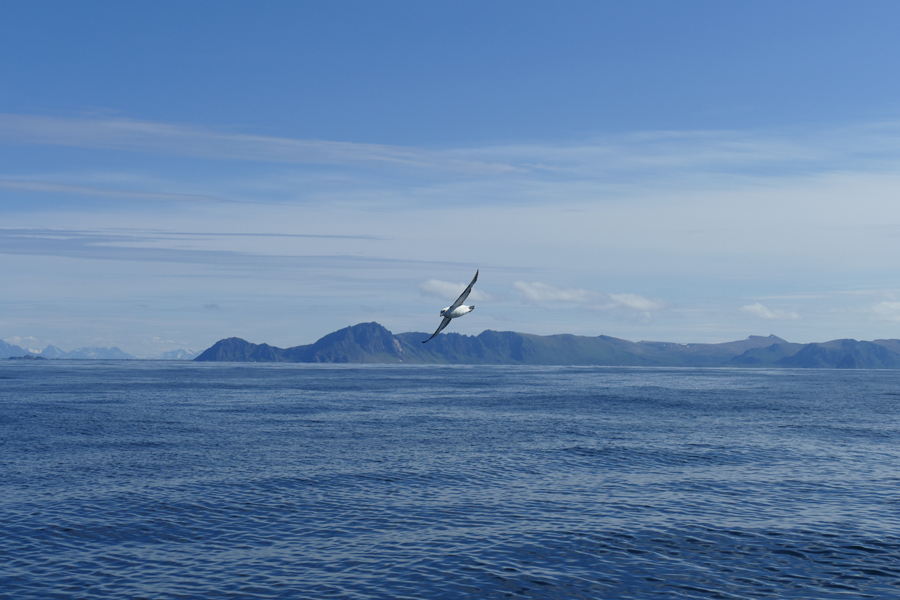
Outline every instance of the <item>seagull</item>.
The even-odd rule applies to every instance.
[[[474,310],[475,305],[465,306],[462,304],[467,298],[471,292],[473,286],[477,280],[479,271],[477,270],[474,278],[455,302],[450,306],[440,311],[440,315],[443,319],[434,334],[422,343],[426,343],[436,336],[450,323],[451,319],[465,315]]]

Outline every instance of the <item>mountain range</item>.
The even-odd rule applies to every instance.
[[[45,358],[52,359],[93,359],[134,360],[136,357],[121,350],[117,347],[108,348],[104,347],[88,347],[80,348],[67,352],[62,350],[56,346],[50,345],[39,353],[32,353]]]
[[[83,347],[67,352],[51,344],[39,352],[31,350],[0,340],[0,359],[7,358],[19,358],[25,356],[49,359],[110,360],[136,360],[137,357],[123,351],[117,347]],[[196,357],[198,353],[182,349],[162,353],[155,358],[159,360],[190,360]]]
[[[196,361],[334,363],[565,365],[708,367],[860,368],[889,369],[900,368],[900,339],[861,341],[846,339],[807,344],[791,343],[775,336],[751,336],[744,340],[713,344],[686,344],[663,342],[635,342],[607,336],[588,337],[565,334],[545,336],[487,330],[474,337],[455,333],[443,334],[425,344],[428,334],[415,332],[394,334],[378,323],[372,322],[351,326],[329,334],[312,344],[282,349],[265,344],[254,344],[239,338],[223,339],[196,357]]]

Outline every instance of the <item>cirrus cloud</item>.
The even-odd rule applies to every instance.
[[[647,312],[664,308],[665,303],[658,300],[654,300],[635,294],[626,293],[624,294],[610,294],[609,297],[613,306],[639,311]]]
[[[512,284],[526,302],[537,304],[560,303],[568,303],[595,310],[616,310],[634,313],[639,313],[645,318],[649,318],[652,311],[657,311],[665,308],[666,304],[659,300],[650,299],[640,295],[631,293],[611,294],[596,291],[577,288],[557,288],[541,282],[528,283],[523,281],[517,281]]]
[[[164,154],[208,159],[254,161],[282,163],[339,164],[357,163],[390,164],[407,167],[491,174],[515,172],[519,168],[511,165],[487,163],[418,148],[381,144],[346,142],[253,135],[214,130],[180,123],[158,122],[119,118],[70,118],[35,115],[0,113],[0,143],[33,144],[107,149]]]
[[[900,302],[896,301],[883,301],[875,304],[870,308],[870,312],[874,315],[877,320],[892,322],[900,322]]]
[[[756,304],[742,306],[741,310],[746,313],[757,317],[769,320],[788,319],[795,320],[800,318],[799,314],[794,311],[789,311],[778,309],[771,309],[760,303],[754,303]]]
[[[588,290],[572,288],[558,288],[539,282],[529,283],[522,281],[515,281],[513,286],[521,295],[525,300],[536,303],[555,302],[567,302],[585,304],[601,301],[605,295]]]
[[[455,283],[433,279],[431,279],[417,286],[423,294],[452,301],[455,301],[467,286],[467,283]],[[467,300],[476,301],[485,301],[489,302],[493,300],[491,296],[478,289],[473,288]]]

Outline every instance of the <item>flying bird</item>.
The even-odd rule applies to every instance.
[[[451,319],[465,315],[474,310],[475,306],[464,306],[463,304],[471,292],[473,286],[477,280],[479,271],[477,270],[474,278],[455,302],[450,306],[440,311],[440,315],[443,319],[434,334],[422,343],[426,343],[436,336],[450,323]]]

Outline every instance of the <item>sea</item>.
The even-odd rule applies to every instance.
[[[474,366],[328,365],[59,360],[0,364],[0,598],[49,598],[270,598],[427,599],[458,598],[620,599],[635,598],[900,598],[900,371]]]

